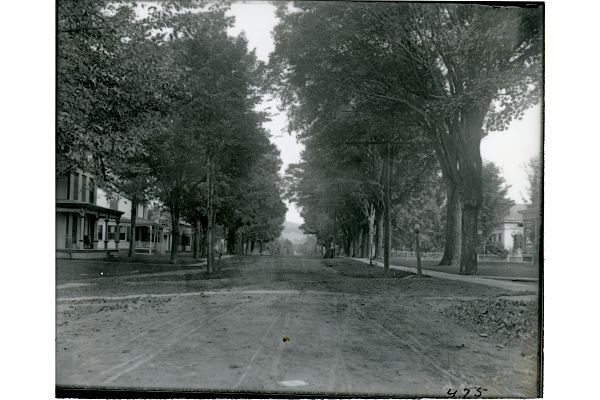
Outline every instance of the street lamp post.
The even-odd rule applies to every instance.
[[[386,146],[385,178],[384,191],[384,272],[385,276],[389,275],[390,254],[391,240],[391,220],[390,216],[391,200],[390,196],[391,176],[391,140],[388,134],[388,140]]]
[[[414,230],[416,237],[416,245],[417,265],[417,274],[418,276],[422,276],[421,258],[420,255],[420,243],[419,239],[420,229],[420,225],[415,223]]]

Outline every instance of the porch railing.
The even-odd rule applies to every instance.
[[[391,255],[393,259],[394,258],[403,259],[417,259],[416,251],[404,251],[398,252],[392,251]],[[428,260],[439,260],[443,257],[443,253],[439,252],[421,252],[421,259]]]

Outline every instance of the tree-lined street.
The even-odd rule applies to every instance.
[[[101,276],[72,280],[57,290],[57,383],[61,386],[85,386],[109,388],[150,388],[231,391],[347,393],[379,395],[398,393],[405,395],[447,397],[447,390],[483,390],[483,397],[528,397],[536,394],[537,333],[534,324],[522,322],[537,309],[535,301],[522,302],[522,294],[478,285],[427,278],[416,278],[403,273],[385,279],[382,270],[355,262],[339,260],[331,268],[316,258],[251,256],[224,260],[221,279],[194,279],[197,272],[144,273],[142,264],[134,274],[116,277]],[[481,323],[457,318],[455,312],[472,303],[494,312],[501,305],[504,330],[491,320]]]
[[[508,197],[510,185],[499,166],[482,158],[481,140],[505,130],[543,100],[543,4],[492,6],[475,4],[387,2],[280,2],[256,5],[273,12],[268,56],[259,57],[246,33],[237,29],[232,3],[193,0],[128,2],[59,0],[57,5],[56,198],[56,384],[65,396],[69,389],[189,390],[210,392],[431,397],[532,397],[541,394],[540,269],[543,158],[538,148],[526,168],[530,185],[521,205]],[[271,122],[286,113],[285,127],[303,149],[297,162],[284,161]],[[286,226],[305,242],[295,242],[285,235],[287,203],[297,207],[302,223]],[[416,257],[416,269],[394,258],[392,250]],[[431,255],[422,264],[421,251]]]
[[[475,5],[390,3],[318,3],[300,2],[291,7],[285,3],[278,5],[277,14],[281,22],[274,28],[275,48],[270,61],[275,89],[288,109],[291,129],[307,144],[302,161],[290,167],[288,196],[301,206],[307,230],[317,234],[320,241],[329,246],[332,241],[344,243],[344,252],[354,255],[358,246],[362,257],[376,257],[383,252],[387,271],[392,235],[393,214],[404,212],[431,179],[442,177],[446,202],[443,264],[458,264],[462,274],[477,274],[477,254],[485,221],[480,220],[484,203],[483,164],[480,147],[481,141],[489,132],[504,130],[527,109],[541,100],[542,15],[537,5],[498,8]],[[339,238],[335,238],[331,228],[337,220]],[[422,206],[417,204],[410,212],[418,213]],[[345,200],[333,210],[338,197]]]
[[[123,196],[131,201],[131,235],[135,235],[136,207],[152,200],[159,200],[168,211],[173,239],[169,251],[171,262],[176,264],[180,245],[180,225],[182,221],[192,226],[194,256],[208,258],[207,271],[213,271],[216,242],[226,241],[229,252],[246,253],[257,243],[261,246],[279,237],[286,210],[281,195],[279,171],[281,163],[278,150],[263,127],[268,115],[256,109],[262,98],[266,67],[249,48],[244,35],[230,36],[227,31],[234,21],[226,15],[228,4],[181,1],[169,3],[113,3],[102,0],[69,1],[58,1],[57,109],[56,176],[65,180],[72,173],[83,171],[94,175],[95,183],[88,183],[90,192],[98,186],[114,197]],[[130,258],[135,254],[136,237],[128,237]]]

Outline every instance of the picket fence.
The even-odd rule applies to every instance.
[[[478,254],[478,261],[490,261],[519,263],[520,262],[532,262],[526,257],[514,255],[507,255],[507,257],[503,258],[497,255],[486,255]],[[412,260],[417,258],[416,251],[392,251],[392,257],[399,259]],[[443,252],[421,252],[421,260],[432,260],[436,261],[441,260],[443,256]]]

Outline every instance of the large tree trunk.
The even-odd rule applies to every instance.
[[[206,257],[207,243],[206,245],[207,232],[206,228],[203,226],[201,226],[201,232],[202,232],[199,245],[200,249],[199,254],[201,258],[202,258]]]
[[[346,235],[344,239],[344,253],[346,257],[350,256],[351,241],[350,237]]]
[[[455,265],[460,263],[462,227],[461,223],[462,211],[460,201],[460,191],[456,184],[447,178],[444,178],[447,194],[446,226],[445,227],[445,246],[443,258],[438,265]]]
[[[250,252],[250,253],[254,253],[255,245],[255,241],[253,240],[249,243],[251,243]]]
[[[193,225],[192,230],[191,246],[192,250],[192,256],[194,259],[197,258],[197,243],[199,239],[197,230],[196,229]]]
[[[193,234],[192,242],[193,254],[193,258],[196,259],[198,258],[198,250],[199,236],[199,232],[197,224],[194,222],[192,226],[194,227],[192,228]]]
[[[202,255],[202,241],[204,237],[204,232],[202,224],[198,220],[196,224],[197,235],[197,239],[195,245],[195,258],[200,258]]]
[[[460,274],[475,275],[477,272],[477,255],[478,237],[477,233],[478,229],[478,208],[471,205],[463,206],[462,219],[462,245],[460,267]]]
[[[134,199],[132,199],[131,204],[131,215],[130,232],[128,240],[129,240],[129,248],[128,257],[132,259],[135,255],[135,249],[136,245],[135,240],[135,234],[137,218],[137,201]],[[107,235],[106,231],[103,235]]]
[[[457,131],[457,127],[453,126],[451,131],[446,125],[435,126],[431,131],[437,159],[442,170],[447,196],[447,201],[445,235],[445,243],[444,254],[439,264],[442,265],[450,265],[459,263],[460,259],[461,239],[462,234],[461,209],[460,199],[461,181],[459,174],[459,155],[457,139],[460,135]]]
[[[369,254],[368,235],[368,225],[363,227],[362,232],[363,232],[362,236],[361,251],[361,258],[369,258]]]
[[[473,115],[466,119],[466,129],[464,133],[463,148],[461,153],[460,166],[460,172],[463,184],[461,195],[462,217],[462,240],[460,264],[460,273],[474,276],[477,272],[478,224],[478,216],[482,201],[482,163],[480,151],[480,143],[482,135],[481,124],[482,126],[482,116]]]
[[[375,233],[375,208],[371,203],[368,218],[368,255],[369,259],[373,259],[375,252],[375,243],[374,239]]]
[[[205,236],[204,228],[201,222],[198,222],[198,227],[199,237],[197,245],[198,247],[198,251],[197,249],[198,254],[198,258],[202,258],[203,256],[202,251],[203,253],[203,248],[202,244]]]
[[[384,220],[383,215],[383,210],[379,210],[376,214],[376,239],[375,258],[380,260],[383,256],[383,243],[384,245],[383,224]]]
[[[180,242],[179,219],[179,211],[177,206],[173,206],[175,207],[170,208],[171,215],[172,231],[172,238],[170,259],[170,263],[174,265],[177,261],[179,242]]]

